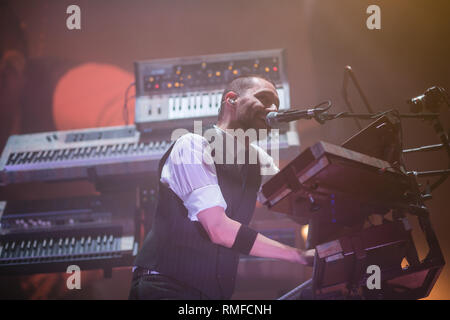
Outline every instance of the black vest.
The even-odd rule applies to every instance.
[[[180,198],[165,185],[159,182],[158,201],[152,224],[152,228],[146,237],[142,247],[135,261],[135,265],[157,271],[162,274],[168,276],[199,290],[211,299],[230,299],[234,288],[239,259],[239,253],[225,247],[212,243],[200,222],[188,220],[188,212]],[[258,164],[248,165],[237,165],[215,164],[219,185],[227,205],[226,214],[231,218],[245,225],[249,225],[255,206],[257,193],[261,183],[260,168]],[[162,168],[172,149],[173,144],[162,158],[159,165],[159,179],[161,176]]]

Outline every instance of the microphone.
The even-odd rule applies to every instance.
[[[301,110],[292,110],[281,112],[269,112],[266,116],[266,124],[272,128],[280,128],[283,123],[289,122],[301,119],[311,119],[313,118],[329,109],[327,107],[326,109],[320,108],[311,108],[313,109]]]

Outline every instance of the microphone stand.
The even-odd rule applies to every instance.
[[[390,110],[377,113],[354,113],[344,112],[333,114],[326,112],[321,113],[314,116],[313,117],[316,121],[322,124],[326,121],[333,120],[341,118],[353,118],[365,120],[373,120],[378,118],[386,114],[393,112],[395,110]],[[439,117],[440,113],[420,113],[418,114],[397,114],[396,116],[400,118],[409,118],[409,119],[413,118],[425,120],[431,120]]]
[[[420,152],[435,151],[439,150],[443,148],[444,148],[444,144],[434,144],[436,145],[431,145],[418,147],[414,148],[408,149],[403,150],[403,153],[409,153]]]
[[[411,174],[418,177],[426,177],[437,176],[446,175],[450,174],[450,169],[443,169],[441,170],[435,170],[418,172],[414,171],[407,172],[407,174]]]

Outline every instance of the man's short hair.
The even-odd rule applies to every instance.
[[[220,107],[218,117],[219,121],[222,117],[224,108],[222,107],[225,101],[225,98],[228,92],[235,92],[239,96],[245,93],[249,89],[253,86],[252,79],[257,78],[262,79],[270,83],[275,87],[276,87],[274,83],[270,80],[261,75],[257,74],[249,74],[245,75],[242,75],[235,78],[230,82],[226,86],[222,95]]]

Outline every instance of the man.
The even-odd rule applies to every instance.
[[[261,185],[263,164],[266,172],[271,170],[275,174],[278,170],[271,157],[260,148],[248,143],[237,147],[238,152],[244,150],[247,155],[245,164],[234,163],[224,164],[213,160],[213,153],[209,148],[211,142],[199,135],[189,133],[178,139],[161,159],[160,166],[160,184],[157,208],[154,217],[152,229],[147,236],[135,262],[130,299],[229,299],[233,293],[235,280],[240,253],[261,257],[280,259],[302,264],[308,264],[305,252],[270,239],[247,227],[253,213],[257,195]],[[227,136],[230,129],[267,129],[265,118],[267,113],[278,109],[279,103],[277,92],[273,84],[258,76],[238,77],[228,85],[224,92],[216,130],[218,135]],[[249,163],[249,151],[256,147],[259,163]],[[178,159],[191,159],[188,164]],[[231,151],[228,145],[225,152]]]

